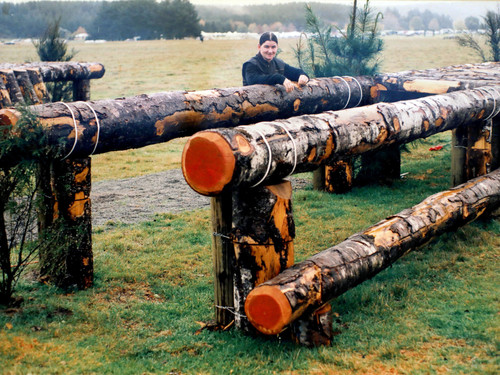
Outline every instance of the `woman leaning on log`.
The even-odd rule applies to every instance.
[[[284,85],[287,92],[291,92],[295,86],[292,81],[296,82],[301,86],[307,84],[309,78],[303,70],[291,66],[276,57],[278,46],[278,40],[275,34],[271,32],[266,32],[259,38],[258,53],[253,57],[244,63],[242,68],[243,86],[258,84],[267,84],[271,85],[280,84]]]

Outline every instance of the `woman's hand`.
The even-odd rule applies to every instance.
[[[309,80],[309,78],[305,75],[300,75],[298,81],[299,86],[303,86],[307,84]]]
[[[286,90],[286,92],[292,92],[295,86],[293,82],[286,78],[283,84]]]

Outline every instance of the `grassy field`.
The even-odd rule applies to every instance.
[[[20,307],[0,310],[0,372],[6,374],[104,373],[111,374],[411,374],[497,374],[500,370],[498,359],[499,332],[497,259],[500,246],[500,220],[480,220],[404,257],[392,267],[333,301],[335,339],[330,347],[307,349],[279,340],[247,337],[236,331],[222,332],[198,331],[200,324],[213,318],[212,268],[208,209],[191,212],[158,215],[154,221],[131,225],[116,223],[94,229],[95,287],[85,291],[65,291],[37,283],[30,271],[21,282],[18,293],[26,298]],[[92,81],[92,99],[100,99],[161,91],[240,86],[240,64],[254,53],[256,41],[206,41],[202,43],[190,40],[125,43],[75,44],[78,60],[103,62],[106,68],[104,79]],[[356,189],[346,195],[334,196],[306,189],[294,193],[294,211],[297,233],[295,244],[297,262],[339,242],[351,234],[421,201],[429,195],[449,187],[450,163],[450,134],[440,134],[411,146],[411,152],[403,154],[402,170],[408,176],[390,186],[374,186]],[[479,61],[477,57],[457,47],[454,41],[437,38],[387,38],[382,68],[386,72],[437,67]],[[165,144],[93,157],[93,180],[131,177],[177,167],[184,139]],[[0,46],[0,59],[9,63],[36,59],[31,45]],[[293,41],[282,41],[282,57],[293,63]],[[429,153],[428,148],[437,144],[445,145],[442,151]]]

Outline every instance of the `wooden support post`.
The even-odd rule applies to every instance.
[[[323,166],[323,165],[316,169],[313,173],[313,186],[314,190],[323,191],[339,194],[345,193],[351,190],[353,185],[353,158],[344,158],[346,159],[331,162]]]
[[[304,346],[311,347],[326,346],[331,344],[332,337],[333,337],[331,304],[327,303],[309,314],[305,314],[290,324],[291,334],[292,340],[296,343]]]
[[[234,277],[235,320],[237,328],[247,331],[254,332],[253,328],[245,317],[244,305],[247,296],[254,287],[276,276],[282,271],[292,265],[294,261],[293,239],[295,235],[295,229],[293,220],[291,199],[292,195],[291,181],[284,181],[275,185],[233,191],[233,224],[232,235],[234,239],[235,264]]]
[[[73,81],[73,97],[74,101],[89,101],[90,99],[90,80],[86,79],[84,80],[77,80]]]
[[[3,78],[0,74],[0,108],[4,108],[12,106],[12,103],[10,98],[10,94],[6,86],[6,82],[4,80],[4,76]]]
[[[39,99],[41,103],[46,103],[50,101],[50,99],[45,83],[39,69],[30,68],[26,70],[27,72],[36,94]]]
[[[452,131],[452,136],[451,165],[451,186],[456,186],[466,181],[465,165],[467,145],[467,135],[468,131],[466,127],[458,127]]]
[[[492,119],[492,126],[491,133],[492,131],[491,140],[492,158],[491,165],[491,170],[496,170],[494,169],[500,168],[500,116],[497,116]]]
[[[40,253],[41,280],[49,281],[62,288],[77,287],[82,290],[93,285],[93,264],[91,235],[90,192],[91,182],[90,177],[91,161],[90,157],[81,159],[74,159],[56,160],[40,167],[41,189],[45,200],[41,203],[39,224],[40,232],[47,246],[43,247]]]
[[[2,79],[9,93],[11,102],[15,104],[24,104],[24,99],[16,78],[14,72],[11,70],[0,70],[0,79]]]
[[[214,289],[215,311],[215,321],[217,326],[222,327],[228,326],[234,319],[234,315],[232,312],[234,305],[233,271],[234,253],[233,242],[229,236],[231,230],[232,214],[232,195],[230,191],[225,191],[221,194],[211,198],[212,243],[212,247],[214,267]]]
[[[339,194],[345,193],[351,190],[353,185],[353,158],[345,158],[345,159],[333,162],[325,166],[325,186],[324,190],[330,193],[334,193]]]
[[[465,182],[468,180],[485,174],[492,170],[493,154],[492,143],[496,142],[493,137],[493,121],[479,121],[466,127],[459,128],[453,131],[452,142],[452,186]]]
[[[39,104],[43,103],[39,99],[28,73],[26,70],[22,69],[23,70],[13,70],[23,97],[26,103],[30,105]]]
[[[361,169],[358,176],[356,178],[356,182],[361,185],[368,184],[389,184],[393,181],[399,179],[401,174],[401,157],[398,143],[387,147],[381,150],[372,151],[366,153],[361,156]]]

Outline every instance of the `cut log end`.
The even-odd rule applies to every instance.
[[[15,110],[11,109],[3,109],[1,110],[0,111],[0,126],[4,126],[15,125],[20,117],[20,113]]]
[[[245,312],[248,319],[253,326],[262,333],[269,335],[279,334],[286,325],[290,323],[292,315],[292,310],[289,302],[285,295],[276,287],[264,285],[253,290],[248,296],[245,303]]]
[[[182,168],[184,176],[187,182],[194,190],[203,195],[214,196],[220,194],[225,186],[231,181],[235,166],[235,157],[231,148],[227,141],[217,133],[211,132],[199,132],[189,139],[184,148],[182,156]]]

